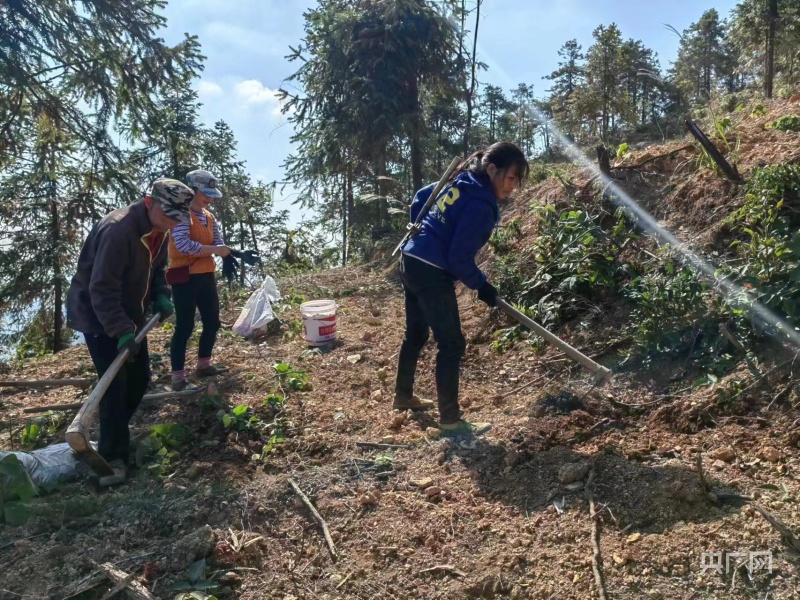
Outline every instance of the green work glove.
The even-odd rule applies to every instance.
[[[135,333],[129,332],[119,338],[117,346],[119,352],[126,350],[129,352],[128,361],[132,362],[138,353],[141,345],[135,341]]]
[[[174,306],[169,297],[163,294],[161,294],[156,297],[153,307],[154,312],[159,312],[161,315],[161,321],[164,321],[174,314]]]

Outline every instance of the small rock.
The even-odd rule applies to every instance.
[[[373,332],[368,330],[363,333],[361,337],[361,341],[368,342],[372,340],[374,336]]]
[[[430,486],[425,489],[425,494],[429,499],[433,499],[441,495],[442,491],[441,487],[435,486]]]
[[[615,553],[613,555],[613,559],[614,563],[620,566],[624,566],[628,561],[629,560],[627,556],[623,556]]]
[[[636,542],[640,540],[641,538],[641,534],[637,532],[629,536],[626,540],[628,544],[631,544]]]
[[[568,491],[573,492],[581,490],[584,486],[584,482],[583,481],[579,481],[565,486],[565,489]]]
[[[221,583],[234,585],[242,582],[242,577],[234,572],[226,572],[219,580]]]
[[[427,477],[417,480],[411,480],[411,484],[421,489],[425,489],[433,485],[433,479],[429,477]]]
[[[386,367],[380,367],[376,372],[376,373],[378,377],[381,381],[385,381],[388,377],[388,372]]]
[[[464,408],[469,408],[472,404],[472,400],[468,398],[464,398],[460,400],[460,405]]]
[[[202,474],[204,469],[201,465],[197,463],[193,463],[192,465],[187,468],[185,473],[185,477],[190,480],[195,480]]]
[[[214,549],[216,542],[216,537],[212,529],[209,525],[205,525],[177,541],[173,546],[171,554],[172,558],[172,570],[182,570],[194,562],[211,554]]]
[[[393,418],[391,424],[389,425],[389,429],[397,429],[401,428],[406,421],[407,417],[406,413],[400,413]]]
[[[371,397],[372,399],[377,400],[381,399],[383,395],[383,391],[379,389],[372,392]]]
[[[715,460],[712,464],[712,468],[716,469],[717,470],[721,470],[725,468],[726,464],[726,463],[721,460]]]
[[[776,449],[772,447],[766,447],[761,451],[760,456],[764,460],[774,463],[778,462],[781,457],[780,452]]]
[[[373,506],[378,504],[378,500],[373,494],[370,493],[362,495],[359,499],[359,503],[363,506]]]
[[[716,460],[720,460],[729,463],[736,458],[736,453],[730,446],[718,448],[709,453],[709,457]]]
[[[386,444],[394,444],[395,442],[395,437],[392,435],[388,435],[381,438],[381,443]]]
[[[67,546],[63,545],[56,545],[47,550],[47,556],[50,558],[59,558],[63,557],[72,552],[72,549]]]
[[[362,359],[362,355],[360,354],[355,354],[353,355],[349,355],[346,360],[352,364],[354,365],[361,361]]]
[[[563,465],[559,470],[558,477],[559,482],[563,484],[569,484],[584,479],[588,472],[590,467],[588,463],[571,463]]]
[[[14,547],[17,553],[21,555],[25,555],[29,553],[32,548],[32,544],[29,540],[25,539],[21,539],[14,542]]]
[[[520,458],[520,454],[514,449],[512,448],[507,451],[505,462],[507,467],[513,467],[519,462]]]

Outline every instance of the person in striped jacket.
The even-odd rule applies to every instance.
[[[176,326],[172,340],[170,352],[172,372],[172,388],[176,391],[185,389],[188,385],[185,364],[187,343],[194,329],[195,311],[199,311],[203,329],[199,342],[196,374],[200,376],[213,376],[226,372],[228,368],[211,364],[211,357],[220,323],[219,314],[220,308],[215,276],[216,264],[213,256],[227,257],[232,250],[225,244],[216,221],[207,208],[216,198],[222,197],[217,180],[208,170],[194,170],[187,174],[187,185],[194,190],[194,198],[190,206],[191,222],[179,225],[171,231],[168,250],[169,262],[166,279],[171,286],[175,306]]]

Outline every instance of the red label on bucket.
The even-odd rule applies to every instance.
[[[332,324],[334,325],[320,327],[319,330],[319,335],[321,336],[325,336],[330,335],[336,333],[336,324]]]

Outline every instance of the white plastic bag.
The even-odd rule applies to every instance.
[[[266,330],[268,324],[274,320],[275,316],[270,303],[279,301],[281,296],[273,277],[267,276],[262,283],[259,289],[251,295],[241,312],[233,327],[233,331],[246,338]]]
[[[83,471],[88,470],[76,454],[67,443],[62,443],[29,452],[16,451],[12,452],[0,452],[0,461],[12,454],[17,458],[36,486],[51,486],[63,481],[67,481],[76,477]],[[92,447],[96,447],[96,443],[92,443]]]

